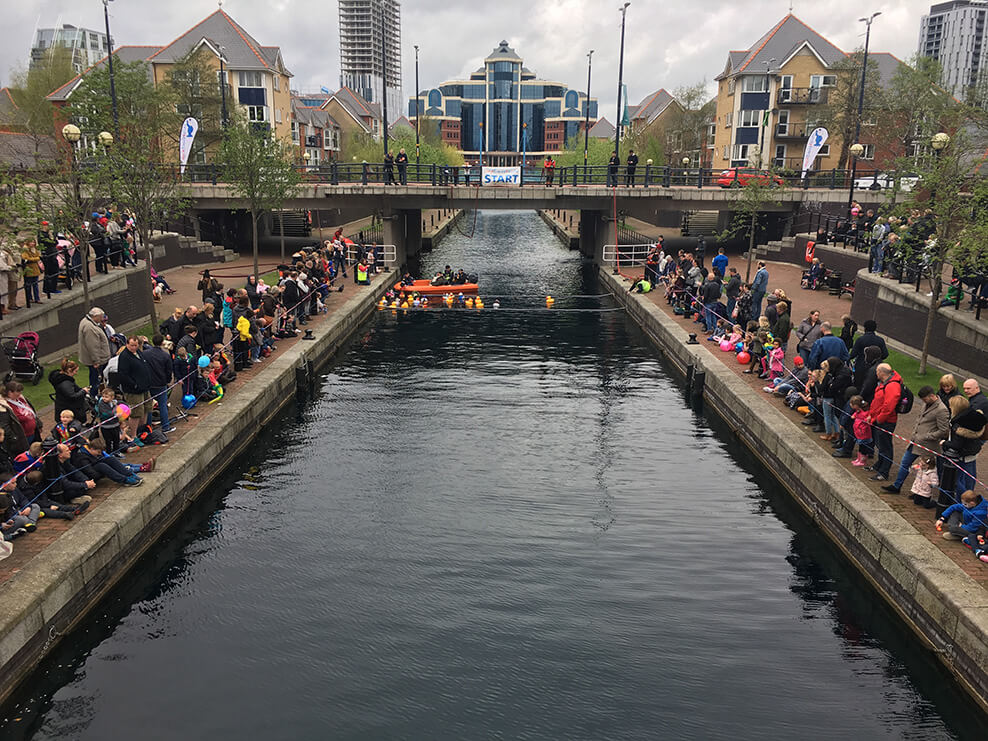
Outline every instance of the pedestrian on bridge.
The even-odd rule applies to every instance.
[[[399,179],[400,185],[407,185],[407,168],[409,160],[404,148],[401,148],[395,160],[398,168]]]
[[[394,172],[394,156],[389,151],[384,158],[384,167],[385,185],[395,185]]]
[[[616,188],[618,184],[618,172],[620,165],[620,160],[616,149],[612,154],[608,164],[607,177],[607,186]]]
[[[635,185],[635,174],[639,159],[637,155],[632,148],[629,152],[627,160],[626,179],[626,185],[632,187]]]

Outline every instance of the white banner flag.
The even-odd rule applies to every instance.
[[[180,173],[184,175],[185,170],[192,148],[193,142],[199,127],[199,123],[195,118],[189,117],[183,123],[180,138]]]
[[[484,166],[482,169],[482,185],[520,185],[521,181],[521,168],[517,166],[511,167],[494,167]]]
[[[811,132],[808,139],[804,153],[802,172],[802,177],[805,178],[808,171],[812,169],[813,164],[817,155],[826,142],[829,136],[829,133],[826,128],[818,127]]]

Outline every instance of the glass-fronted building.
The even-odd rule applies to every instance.
[[[523,153],[535,158],[564,149],[568,141],[582,133],[589,105],[590,127],[597,121],[597,101],[560,83],[537,79],[534,73],[523,66],[523,61],[505,40],[487,58],[484,65],[465,80],[449,80],[432,89],[424,90],[409,100],[408,117],[413,123],[417,116],[435,123],[444,142],[462,151],[468,160],[479,160],[482,153],[486,165],[511,165],[520,163]]]

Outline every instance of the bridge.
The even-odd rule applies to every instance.
[[[285,202],[284,209],[312,210],[338,209],[381,214],[384,225],[384,243],[396,245],[398,265],[421,249],[421,211],[427,209],[464,209],[537,210],[560,209],[580,211],[580,249],[585,256],[600,259],[603,246],[614,241],[613,222],[616,214],[626,215],[652,223],[667,221],[672,212],[699,211],[719,211],[724,226],[740,191],[732,188],[656,184],[612,187],[590,183],[547,186],[543,184],[491,186],[462,183],[462,178],[449,178],[447,184],[416,183],[405,185],[318,182],[310,174],[297,189],[295,196]],[[789,188],[780,187],[764,205],[764,211],[784,215],[794,214],[804,204],[840,206],[848,201],[848,190],[827,187]],[[193,182],[180,185],[196,212],[244,209],[247,203],[237,195],[233,186],[219,182]],[[886,201],[887,191],[863,191],[869,204]]]

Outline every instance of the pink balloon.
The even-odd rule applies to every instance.
[[[729,352],[733,349],[733,345],[728,340],[724,340],[720,342],[720,347],[721,351],[725,352]]]
[[[127,405],[122,403],[117,405],[117,416],[122,420],[128,419],[131,413],[131,408]]]

